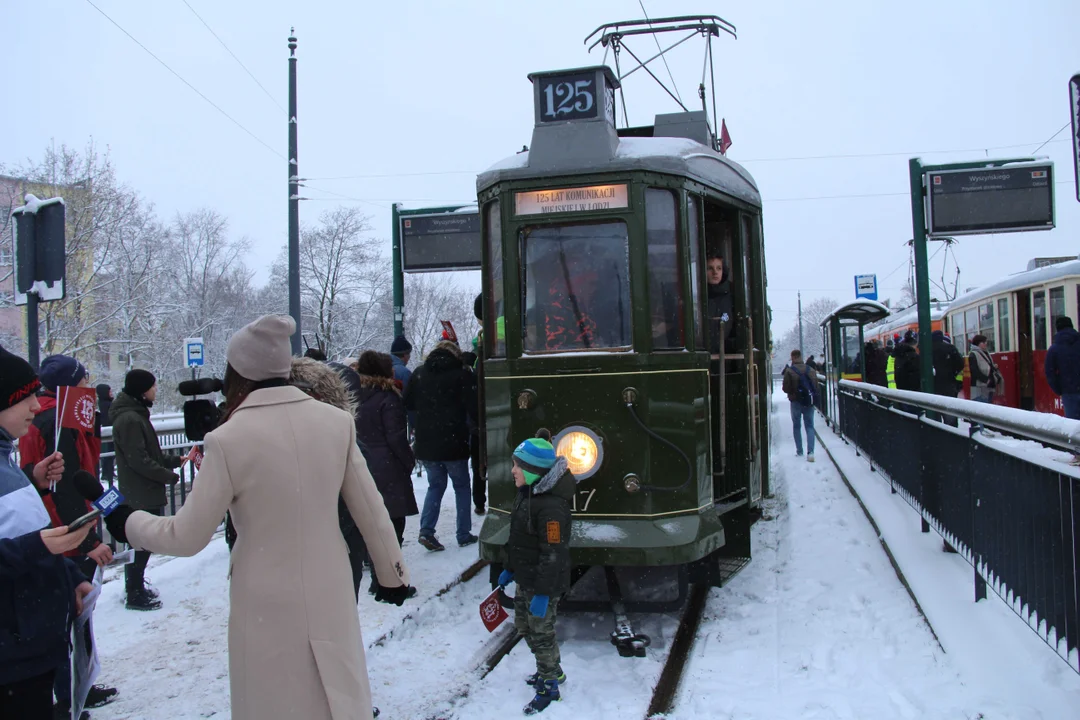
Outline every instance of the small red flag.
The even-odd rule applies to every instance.
[[[446,320],[439,321],[443,328],[442,339],[447,340],[456,344],[458,343],[458,338],[451,322]]]
[[[496,587],[481,603],[479,607],[480,617],[488,631],[492,632],[509,616],[501,604],[499,595],[501,588]]]
[[[726,125],[726,120],[722,120],[720,144],[719,146],[721,154],[726,155],[727,149],[732,145],[732,141]]]
[[[95,389],[63,386],[57,388],[57,404],[61,412],[60,427],[89,432],[93,432],[95,428],[97,406]]]

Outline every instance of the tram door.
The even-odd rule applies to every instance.
[[[1034,410],[1034,379],[1031,304],[1029,291],[1025,290],[1014,294],[1017,311],[1017,345],[1018,389],[1019,405],[1020,409]]]
[[[754,455],[757,450],[757,424],[752,414],[756,409],[752,392],[754,366],[752,348],[753,323],[751,323],[745,241],[741,236],[737,213],[733,209],[705,199],[703,203],[703,212],[706,258],[718,255],[723,259],[724,273],[722,283],[709,285],[708,307],[712,309],[707,313],[710,355],[710,382],[713,424],[713,484],[715,500],[737,500],[747,489]],[[729,294],[731,310],[725,323],[717,316],[717,299],[720,292]]]

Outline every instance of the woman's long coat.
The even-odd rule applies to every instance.
[[[229,659],[232,720],[296,719],[369,720],[372,704],[346,546],[338,527],[337,501],[340,492],[364,537],[380,584],[392,588],[410,582],[392,524],[355,440],[353,417],[311,397],[295,387],[273,387],[254,391],[225,424],[205,437],[205,457],[191,493],[177,516],[164,518],[137,511],[126,522],[126,532],[132,545],[156,553],[190,556],[205,548],[228,508],[240,536],[231,555]]]
[[[408,441],[404,403],[392,379],[361,375],[357,425],[358,439],[372,475],[392,519],[419,514],[410,475],[416,463]]]

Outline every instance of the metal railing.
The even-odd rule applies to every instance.
[[[1080,469],[1050,456],[1042,446],[1017,449],[1014,437],[1071,452],[1080,452],[1080,422],[1045,414],[920,393],[888,389],[859,382],[841,381],[838,386],[838,415],[832,425],[889,480],[893,492],[899,493],[921,516],[923,533],[935,529],[974,569],[975,600],[985,599],[988,586],[1078,673],[1077,659],[1069,655],[1080,646],[1080,595],[1077,568],[1080,558],[1080,534],[1075,523],[1080,514]],[[938,415],[966,420],[955,428],[935,419]]]
[[[203,445],[201,441],[195,443],[186,437],[182,413],[151,416],[150,420],[162,449],[167,455],[185,456],[193,447]],[[167,487],[168,500],[165,515],[174,515],[179,507],[183,505],[194,484],[196,470],[190,461],[178,470],[180,481]],[[115,451],[103,449],[111,446],[112,427],[101,427],[101,435],[103,448],[99,470],[100,476],[107,481],[110,487],[116,483],[115,468]],[[113,468],[112,477],[108,476],[106,469],[109,460],[113,460]]]

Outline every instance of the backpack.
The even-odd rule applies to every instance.
[[[798,403],[806,407],[812,406],[816,404],[816,389],[807,372],[800,372],[793,366],[790,367],[798,377],[798,385],[796,391],[796,398]]]

